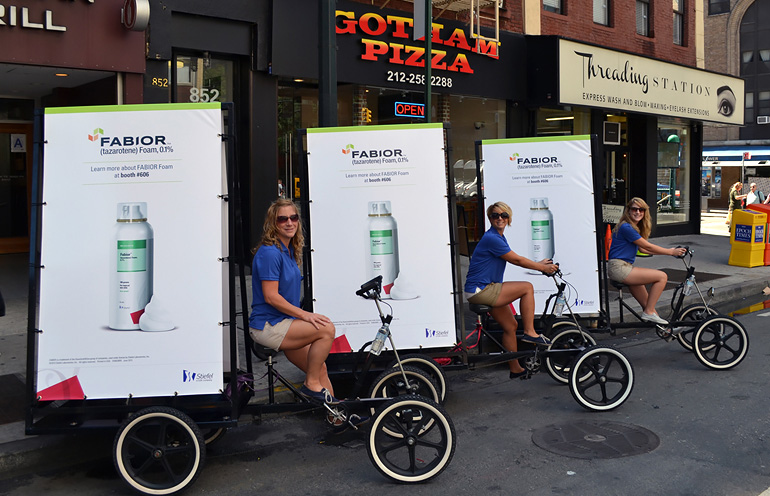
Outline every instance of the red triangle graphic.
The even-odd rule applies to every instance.
[[[345,335],[343,335],[336,337],[333,342],[331,348],[330,353],[348,353],[353,351]]]
[[[69,400],[84,399],[85,396],[77,376],[72,377],[38,392],[37,395],[38,399],[42,401]]]

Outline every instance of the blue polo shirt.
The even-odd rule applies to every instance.
[[[249,322],[250,327],[256,329],[263,329],[266,321],[273,325],[287,318],[294,318],[279,311],[274,307],[265,302],[262,286],[262,281],[279,281],[278,292],[291,304],[299,307],[302,275],[293,256],[294,252],[291,247],[287,248],[282,245],[278,246],[260,246],[254,257],[252,265],[252,290],[253,296],[252,309]]]
[[[628,223],[624,221],[612,235],[612,241],[608,258],[611,259],[620,259],[632,264],[634,263],[638,247],[634,242],[642,237],[635,229]]]
[[[511,248],[504,236],[498,233],[496,229],[490,228],[482,237],[472,254],[464,288],[464,292],[475,293],[477,288],[482,289],[489,284],[495,282],[499,283],[503,281],[503,276],[507,262],[500,257],[510,252]]]

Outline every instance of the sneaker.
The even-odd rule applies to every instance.
[[[646,322],[651,322],[657,324],[663,325],[667,325],[669,321],[662,319],[657,313],[649,314],[642,312],[641,319]]]
[[[535,337],[525,334],[521,337],[521,341],[534,344],[543,345],[547,346],[551,344],[551,340],[541,334]]]
[[[526,369],[520,372],[511,372],[509,373],[509,377],[510,379],[514,379],[519,378],[524,379],[527,373]]]
[[[310,390],[304,383],[298,392],[313,402],[319,404],[334,404],[339,403],[339,400],[332,396],[332,395],[328,390],[324,388],[320,391],[314,391]]]

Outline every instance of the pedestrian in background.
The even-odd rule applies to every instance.
[[[764,203],[766,199],[764,193],[760,190],[757,189],[756,183],[750,183],[750,190],[746,197],[746,205]]]
[[[727,217],[725,222],[728,226],[728,231],[731,223],[733,211],[736,208],[740,206],[740,201],[746,198],[747,195],[741,195],[742,186],[742,182],[735,182],[729,191],[729,195],[728,212]]]

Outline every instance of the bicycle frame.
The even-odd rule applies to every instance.
[[[708,301],[694,278],[695,268],[691,263],[694,252],[685,246],[687,251],[684,256],[680,257],[686,269],[686,275],[684,279],[674,290],[670,305],[672,312],[667,326],[643,321],[640,313],[633,309],[623,298],[623,289],[625,285],[613,282],[606,278],[605,284],[609,283],[616,287],[619,292],[618,299],[618,321],[613,322],[608,314],[608,309],[601,312],[602,330],[609,331],[612,336],[617,329],[637,328],[642,327],[655,328],[659,333],[670,334],[670,329],[677,328],[690,328],[698,326],[698,321],[688,320],[679,320],[682,314],[685,299],[684,288],[687,280],[692,277],[694,287],[706,311],[710,310],[709,303],[714,293],[713,286],[706,293],[709,297]],[[625,321],[625,310],[636,319],[632,321]]]

